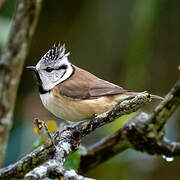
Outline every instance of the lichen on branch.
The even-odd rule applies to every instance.
[[[32,39],[37,22],[39,15],[42,0],[29,0],[31,1],[23,0],[19,0],[15,14],[12,23],[9,36],[7,41],[4,46],[0,59],[0,130],[1,128],[0,135],[0,145],[1,143],[0,150],[0,167],[2,166],[6,150],[9,132],[12,124],[12,119],[15,103],[17,91],[22,71],[23,65],[27,55],[30,44],[31,39]]]

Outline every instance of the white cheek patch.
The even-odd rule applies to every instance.
[[[39,73],[42,83],[42,87],[46,90],[47,90],[47,91],[52,89],[53,88],[58,84],[64,81],[70,77],[73,72],[73,68],[70,63],[69,64],[65,64],[67,65],[67,69],[65,70],[55,70],[53,73],[53,71],[49,73],[44,71],[45,70],[40,70]]]
[[[52,65],[54,66],[48,65],[52,68],[56,69],[51,72],[46,72],[46,70],[45,69],[49,66],[47,65],[45,65],[44,60],[41,59],[37,64],[36,66],[36,70],[38,71],[40,78],[42,82],[42,86],[46,91],[50,90],[56,86],[58,84],[64,81],[69,78],[72,74],[74,70],[74,69],[71,64],[68,60],[67,56],[64,56],[64,57],[55,63]],[[67,68],[58,69],[58,67],[59,67],[63,66],[64,64]]]
[[[59,76],[58,72],[54,72],[53,77],[53,82],[54,82],[58,81],[59,77]]]
[[[69,64],[67,68],[61,76],[60,80],[57,82],[59,83],[64,81],[69,78],[72,74],[74,70],[71,64]]]
[[[62,78],[61,77],[67,72],[64,70],[54,70],[53,72],[49,74],[49,78],[52,79],[53,84],[54,83],[58,81],[60,81],[58,80]]]

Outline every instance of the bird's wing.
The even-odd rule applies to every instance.
[[[121,87],[107,81],[100,79],[96,82],[98,83],[96,83],[92,86],[91,87],[89,91],[90,96],[93,97],[105,96],[112,95],[121,94],[127,92],[127,90],[126,90]]]
[[[108,82],[104,80],[98,78],[92,74],[88,72],[77,67],[75,67],[75,70],[73,75],[67,80],[61,83],[54,88],[56,92],[56,96],[58,93],[62,95],[76,99],[92,99],[97,98],[103,96],[113,95],[120,94],[128,91],[123,89],[123,88],[116,85]]]

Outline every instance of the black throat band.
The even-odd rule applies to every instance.
[[[50,93],[51,90],[45,90],[42,85],[42,80],[41,80],[39,75],[37,71],[35,71],[36,76],[37,80],[38,89],[40,94],[43,94]]]

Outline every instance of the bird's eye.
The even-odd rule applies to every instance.
[[[46,70],[46,72],[52,72],[54,69],[50,67],[48,67],[44,70]]]

